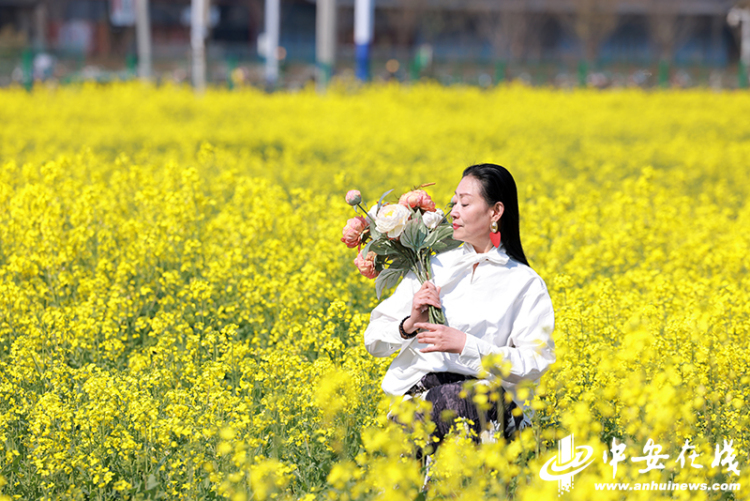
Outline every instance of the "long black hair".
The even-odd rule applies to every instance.
[[[499,223],[499,230],[501,234],[501,240],[508,255],[517,261],[530,266],[522,248],[519,226],[519,214],[517,190],[515,182],[509,171],[500,165],[484,163],[470,166],[464,170],[462,177],[471,176],[478,180],[482,187],[482,195],[488,205],[492,207],[498,202],[502,202],[504,206],[504,211]]]

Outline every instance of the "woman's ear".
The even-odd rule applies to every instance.
[[[493,208],[493,221],[496,216],[498,223],[504,212],[504,204],[501,202],[496,202],[496,203]]]

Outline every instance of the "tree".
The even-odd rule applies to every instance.
[[[695,25],[694,16],[680,16],[680,0],[650,0],[648,10],[649,31],[653,42],[656,46],[660,62],[672,63],[676,50],[693,32]]]
[[[586,62],[591,63],[597,59],[601,45],[612,32],[616,29],[618,21],[617,8],[620,0],[573,0],[574,14],[561,14],[562,24],[573,30],[581,42],[583,49],[583,55]]]
[[[525,56],[528,25],[527,0],[522,0],[503,5],[498,8],[490,8],[486,5],[479,11],[478,30],[481,36],[490,42],[494,58],[500,60],[512,62],[520,60]]]

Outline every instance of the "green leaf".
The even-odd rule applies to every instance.
[[[378,207],[380,207],[384,198],[394,190],[392,189],[382,194],[378,202]]]
[[[462,241],[451,239],[453,238],[446,238],[448,239],[441,240],[434,244],[431,249],[436,253],[440,253],[457,248],[463,243]]]
[[[385,238],[380,238],[382,239],[374,240],[367,245],[370,245],[369,249],[379,255],[395,255],[399,254],[399,250],[392,244],[392,242]]]
[[[411,261],[406,257],[400,254],[395,256],[389,265],[388,265],[390,269],[409,270],[411,266]]]
[[[412,209],[413,214],[412,215],[410,219],[412,220],[416,220],[423,224],[423,222],[422,213],[417,209]]]
[[[424,247],[425,240],[428,235],[428,230],[422,220],[421,215],[417,212],[407,223],[401,236],[400,241],[403,246],[413,250],[417,253]]]
[[[432,248],[435,243],[444,239],[452,237],[453,230],[451,226],[441,225],[435,229],[431,232],[425,240],[425,247]]]
[[[370,240],[363,248],[362,251],[362,255],[366,257],[374,240]]]
[[[380,299],[384,289],[389,289],[397,284],[403,273],[403,270],[389,269],[384,270],[380,273],[376,279],[376,290],[377,298]]]
[[[383,205],[383,201],[385,197],[393,191],[393,189],[392,189],[382,194],[376,206],[376,209],[375,214],[378,214],[380,210]]]

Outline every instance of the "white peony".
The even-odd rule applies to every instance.
[[[378,205],[376,204],[377,205],[373,205],[367,213],[369,216],[368,220],[374,221],[377,217],[378,209]]]
[[[411,210],[400,204],[392,204],[383,207],[379,210],[375,220],[377,231],[381,233],[386,233],[388,237],[394,239],[399,237],[408,221],[411,214]]]
[[[440,223],[444,219],[444,214],[441,209],[436,209],[436,212],[425,212],[422,216],[423,221],[425,225],[430,229],[435,229]]]

